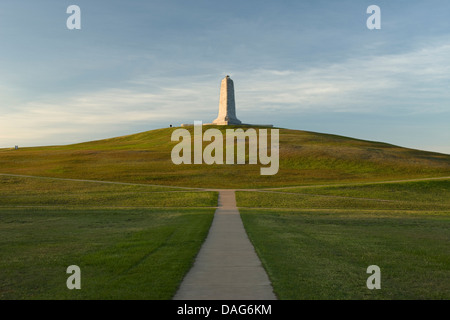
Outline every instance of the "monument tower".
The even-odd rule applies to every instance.
[[[232,79],[227,75],[221,82],[220,94],[219,111],[218,117],[211,123],[206,123],[202,125],[232,125],[255,126],[260,126],[271,127],[274,125],[260,124],[252,124],[242,123],[236,116],[236,110],[234,90],[234,84]],[[187,126],[192,126],[195,124],[181,124],[182,127]]]
[[[234,91],[234,86],[233,81],[228,75],[222,80],[221,85],[220,93],[219,112],[218,116],[213,122],[213,124],[218,125],[230,125],[237,124],[235,125],[241,124],[241,121],[237,119],[236,115],[236,111]]]

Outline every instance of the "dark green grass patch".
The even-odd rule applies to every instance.
[[[0,299],[170,299],[174,294],[185,273],[189,270],[198,251],[207,234],[213,217],[214,209],[100,209],[96,210],[80,209],[48,209],[0,208]],[[67,277],[66,270],[69,265],[78,265],[81,269],[81,290],[69,290],[66,286]]]
[[[378,212],[340,212],[323,210],[319,212],[281,210],[241,209],[241,215],[248,234],[272,282],[275,292],[280,299],[450,299],[450,257],[448,249],[450,245],[450,213],[417,212],[413,213],[391,212],[387,214]],[[369,290],[366,286],[366,281],[369,276],[366,272],[369,265],[378,265],[381,269],[381,290]]]

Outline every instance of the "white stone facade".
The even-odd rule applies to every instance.
[[[232,79],[228,75],[222,80],[221,85],[220,93],[219,112],[218,116],[213,122],[213,124],[218,125],[224,125],[241,124],[241,121],[237,119],[236,115],[236,111],[234,89],[234,84]]]

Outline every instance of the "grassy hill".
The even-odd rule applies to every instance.
[[[62,146],[23,148],[18,150],[0,149],[0,173],[127,182],[192,187],[231,188],[252,188],[341,183],[348,182],[377,181],[429,177],[450,176],[450,155],[422,151],[404,148],[384,143],[360,140],[341,136],[296,130],[280,129],[280,170],[275,176],[260,176],[261,165],[174,165],[171,160],[171,150],[178,142],[171,142],[171,133],[177,128],[166,128],[109,139]],[[224,133],[225,127],[216,127]],[[203,148],[210,143],[204,141]],[[192,133],[193,127],[188,128]]]
[[[303,131],[280,129],[280,170],[275,176],[260,176],[260,165],[174,165],[171,160],[171,133],[177,128],[166,128],[132,135],[71,145],[0,150],[0,247],[2,251],[0,262],[0,299],[171,299],[194,259],[209,230],[217,203],[217,192],[194,189],[181,189],[173,186],[224,188],[259,188],[259,190],[237,190],[237,201],[245,228],[280,299],[449,299],[449,270],[450,177],[450,161],[450,155],[407,149],[387,144]],[[67,290],[66,285],[66,267],[75,264],[82,269],[82,290]],[[367,266],[377,264],[382,269],[382,290],[367,290]],[[25,175],[50,177],[37,178]]]

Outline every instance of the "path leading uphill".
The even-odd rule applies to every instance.
[[[269,279],[245,231],[236,203],[234,190],[219,190],[219,205],[217,209],[208,235],[196,258],[195,263],[182,282],[179,289],[174,298],[176,300],[272,300],[276,299]]]

